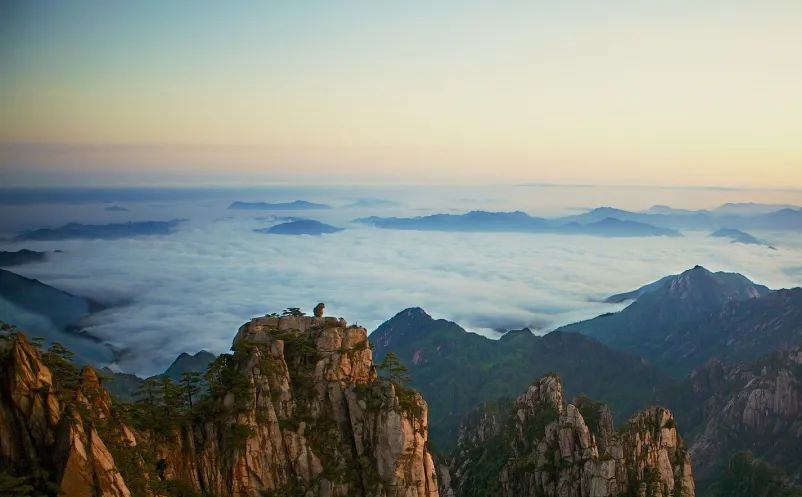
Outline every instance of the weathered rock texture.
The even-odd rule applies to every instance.
[[[52,375],[38,351],[21,335],[7,341],[2,360],[2,396],[0,400],[0,467],[21,475],[35,465],[50,471],[65,497],[107,496],[204,495],[247,497],[280,496],[316,496],[437,497],[436,471],[427,447],[427,405],[417,393],[377,377],[366,330],[333,318],[297,316],[263,317],[243,325],[235,338],[232,355],[224,355],[211,366],[219,379],[210,384],[211,394],[180,422],[158,419],[145,424],[132,408],[114,406],[92,370],[83,371],[75,401],[65,402],[54,391]]]
[[[687,417],[698,420],[698,426],[690,436],[690,445],[698,474],[706,479],[726,466],[731,454],[739,450],[749,450],[762,459],[785,470],[797,482],[802,482],[802,347],[794,350],[777,352],[751,364],[726,365],[714,359],[690,376],[694,410],[689,410]]]
[[[490,495],[502,497],[556,496],[565,497],[650,496],[661,497],[694,497],[694,487],[689,454],[677,433],[672,414],[664,408],[652,407],[635,415],[623,429],[614,432],[610,411],[604,405],[582,398],[565,405],[560,379],[555,375],[546,375],[513,402],[486,405],[475,412],[461,428],[458,446],[450,465],[451,490],[459,497]],[[448,490],[443,484],[443,493]]]

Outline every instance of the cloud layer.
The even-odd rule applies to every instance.
[[[117,305],[90,318],[88,330],[127,351],[119,364],[124,370],[147,374],[163,370],[180,352],[204,349],[220,353],[227,350],[238,327],[251,317],[299,305],[309,313],[316,302],[326,302],[327,312],[372,329],[405,307],[421,306],[435,316],[456,321],[469,330],[493,336],[495,330],[530,327],[542,334],[557,326],[622,308],[598,302],[609,294],[630,290],[660,277],[701,263],[712,270],[737,271],[774,288],[801,284],[802,237],[790,234],[765,236],[779,246],[777,251],[708,237],[706,233],[686,233],[684,238],[611,239],[582,236],[499,233],[443,233],[381,230],[362,226],[327,236],[273,236],[252,232],[267,223],[247,218],[195,217],[172,235],[118,240],[80,240],[28,243],[25,247],[37,250],[63,250],[44,263],[18,267],[18,272],[65,290]]]

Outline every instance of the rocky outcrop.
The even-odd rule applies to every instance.
[[[211,366],[207,379],[210,394],[197,401],[193,409],[170,420],[170,413],[177,412],[166,382],[161,403],[115,407],[92,369],[83,371],[73,404],[62,402],[54,392],[51,373],[38,352],[20,335],[9,340],[9,352],[3,354],[3,396],[0,402],[0,449],[3,463],[19,474],[27,470],[26,462],[54,454],[44,465],[63,476],[56,479],[64,497],[207,494],[242,497],[282,496],[329,497],[361,496],[382,497],[438,497],[436,470],[428,450],[427,405],[418,393],[378,377],[365,328],[349,325],[342,319],[288,315],[256,318],[241,327],[232,346],[234,353],[221,355]]]
[[[712,361],[692,374],[689,381],[699,407],[688,416],[701,419],[689,446],[695,459],[697,473],[706,479],[726,466],[732,454],[740,450],[751,450],[754,455],[784,469],[796,482],[802,482],[802,347],[793,350],[774,353],[752,364],[725,365],[718,361]]]
[[[0,351],[2,358],[0,365],[2,384],[0,388],[0,468],[25,476],[47,474],[47,478],[57,483],[61,497],[99,495],[111,497],[130,497],[131,493],[114,463],[113,457],[98,433],[91,419],[110,416],[110,400],[107,393],[100,388],[99,379],[89,367],[81,373],[75,392],[59,391],[52,371],[45,365],[38,351],[22,334],[8,338]]]
[[[584,398],[568,404],[563,403],[562,383],[557,375],[546,375],[534,384],[505,409],[496,407],[482,409],[472,416],[473,424],[463,425],[457,450],[450,462],[452,489],[460,497],[487,495],[525,497],[529,496],[600,497],[629,495],[667,497],[694,497],[694,487],[689,454],[677,433],[672,414],[664,408],[653,407],[637,414],[619,431],[613,430],[611,413],[607,407]]]

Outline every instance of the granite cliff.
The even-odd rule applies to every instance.
[[[222,354],[211,364],[204,378],[206,393],[189,377],[177,386],[168,379],[145,382],[141,402],[115,405],[94,370],[88,367],[78,373],[63,350],[40,351],[20,333],[6,333],[0,348],[0,470],[1,480],[32,486],[39,495],[84,496],[232,496],[243,497],[314,496],[437,497],[436,472],[427,447],[427,405],[419,394],[377,374],[365,329],[335,318],[294,315],[257,317],[241,327],[234,340],[232,354]]]
[[[482,405],[470,415],[460,429],[458,446],[447,464],[447,471],[441,471],[441,494],[462,497],[489,495],[525,497],[546,496],[576,497],[641,496],[668,497],[693,497],[695,493],[689,453],[677,432],[674,419],[670,411],[660,407],[652,407],[636,414],[618,431],[613,429],[612,415],[606,406],[583,397],[575,399],[573,403],[564,403],[562,385],[558,375],[549,374],[538,380],[513,402],[500,401]]]
[[[689,380],[692,395],[688,403],[694,408],[688,410],[686,417],[696,425],[689,437],[689,443],[699,477],[705,479],[712,477],[725,468],[732,452],[748,450],[764,461],[784,471],[796,482],[802,482],[802,346],[792,350],[774,352],[752,363],[729,365],[713,359],[704,367],[694,371]]]

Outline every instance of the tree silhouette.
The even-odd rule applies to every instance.
[[[144,403],[150,406],[158,404],[161,387],[160,381],[154,377],[144,379],[138,390],[138,395],[140,402]]]
[[[197,395],[200,391],[201,373],[196,371],[186,371],[182,373],[180,383],[188,405],[189,409],[193,410],[193,396]]]
[[[381,363],[378,367],[379,371],[383,372],[385,377],[390,381],[402,387],[409,383],[410,379],[408,368],[405,366],[394,352],[388,352],[385,356]]]
[[[161,379],[162,397],[165,413],[170,416],[175,416],[178,414],[183,402],[183,392],[181,386],[174,384],[170,378],[165,376]]]
[[[58,394],[65,398],[72,398],[72,392],[78,388],[80,383],[80,374],[72,361],[74,353],[58,342],[53,342],[50,346],[47,351],[42,353],[42,357],[43,361],[51,371],[55,386]]]

